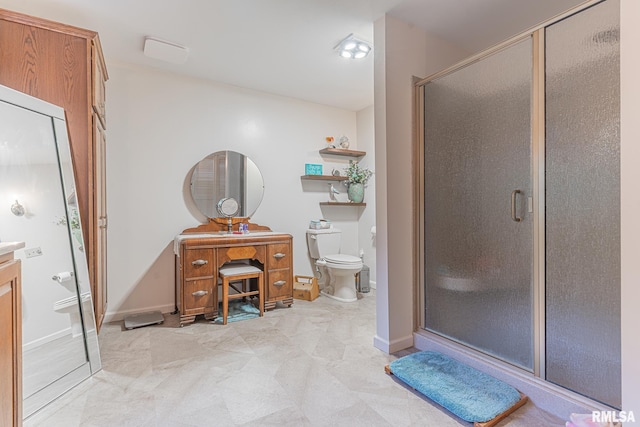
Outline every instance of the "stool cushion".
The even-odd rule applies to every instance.
[[[219,274],[222,276],[230,276],[247,274],[254,273],[259,273],[263,271],[256,267],[249,265],[244,264],[240,265],[230,265],[224,266],[219,269]]]

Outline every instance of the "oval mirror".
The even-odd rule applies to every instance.
[[[221,217],[218,208],[220,203],[225,199],[234,199],[237,203],[237,212],[233,215],[241,217],[250,217],[254,214],[261,202],[264,191],[264,182],[259,169],[251,159],[240,153],[232,151],[220,151],[207,156],[197,164],[193,171],[191,179],[191,195],[200,212],[208,218]]]

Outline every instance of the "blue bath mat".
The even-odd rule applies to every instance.
[[[427,351],[410,354],[396,360],[386,367],[386,372],[392,374],[405,383],[463,420],[481,425],[494,425],[490,421],[497,422],[526,402],[526,396],[522,395],[513,387],[495,378],[440,353]]]
[[[248,302],[238,301],[230,301],[229,304],[229,309],[228,313],[227,322],[232,322],[254,318],[259,317],[260,311],[252,304]],[[220,302],[218,311],[218,315],[213,323],[219,324],[223,324],[222,311],[222,305]]]

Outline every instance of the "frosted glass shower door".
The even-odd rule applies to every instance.
[[[546,31],[546,266],[546,375],[548,380],[615,407],[621,406],[620,327],[620,141],[619,1],[608,0],[549,27]]]
[[[533,370],[533,328],[532,305],[533,225],[529,199],[532,195],[531,141],[532,42],[529,37],[461,69],[429,82],[424,86],[425,130],[425,198],[425,328],[528,370]]]

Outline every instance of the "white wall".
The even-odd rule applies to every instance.
[[[252,221],[294,235],[294,274],[312,274],[305,233],[310,219],[329,218],[343,231],[343,250],[356,255],[359,247],[357,222],[362,208],[346,207],[320,208],[319,202],[328,200],[328,186],[324,183],[301,181],[305,163],[322,163],[327,174],[333,167],[344,168],[349,158],[322,156],[317,152],[326,146],[324,136],[348,136],[354,149],[360,148],[358,144],[356,113],[339,109],[211,82],[183,77],[153,69],[108,62],[110,79],[107,83],[107,168],[109,228],[108,233],[108,301],[107,320],[118,319],[128,313],[156,309],[169,312],[174,306],[174,262],[172,243],[174,236],[186,228],[196,226],[203,218],[188,209],[183,190],[191,168],[206,155],[219,150],[234,150],[248,155],[259,167],[265,179],[265,196]],[[340,200],[346,200],[346,190],[341,188]]]
[[[67,226],[56,224],[65,217],[64,200],[61,191],[60,172],[57,164],[33,164],[31,165],[2,166],[0,197],[2,204],[0,211],[1,236],[2,241],[25,241],[26,248],[16,251],[15,256],[22,261],[22,316],[23,346],[30,347],[68,333],[71,325],[68,315],[54,312],[53,305],[57,301],[74,296],[73,290],[74,282],[67,282],[71,291],[50,278],[59,272],[74,271]],[[17,196],[27,212],[24,216],[14,216],[9,209]],[[24,250],[40,248],[42,252],[41,256],[26,258]],[[51,157],[55,158],[55,152],[51,151]]]
[[[374,68],[375,100],[375,139],[377,180],[376,207],[377,227],[377,329],[374,345],[385,351],[392,352],[411,346],[413,342],[413,304],[414,280],[412,268],[413,262],[413,185],[412,162],[413,156],[412,109],[413,76],[424,77],[443,69],[466,57],[469,53],[430,35],[422,30],[390,16],[385,16],[376,22],[374,27],[376,56]],[[387,265],[387,271],[382,270],[383,265]]]
[[[620,33],[621,49],[621,247],[622,254],[621,273],[622,395],[622,410],[634,411],[636,420],[640,419],[640,342],[637,329],[640,324],[640,267],[639,259],[640,253],[640,224],[637,219],[640,208],[640,193],[637,186],[640,181],[640,123],[638,119],[640,115],[640,57],[637,52],[640,41],[640,27],[637,22],[640,15],[640,3],[636,0],[621,0],[621,29]]]
[[[374,172],[365,189],[365,201],[367,204],[367,208],[363,210],[358,222],[359,238],[359,249],[364,250],[364,264],[370,268],[370,284],[372,288],[376,288],[376,242],[371,233],[371,229],[376,223],[375,212],[376,200],[376,194],[375,187],[376,181],[375,164],[375,137],[374,114],[374,107],[372,106],[357,112],[358,148],[368,153],[360,162],[363,167],[368,168]]]

